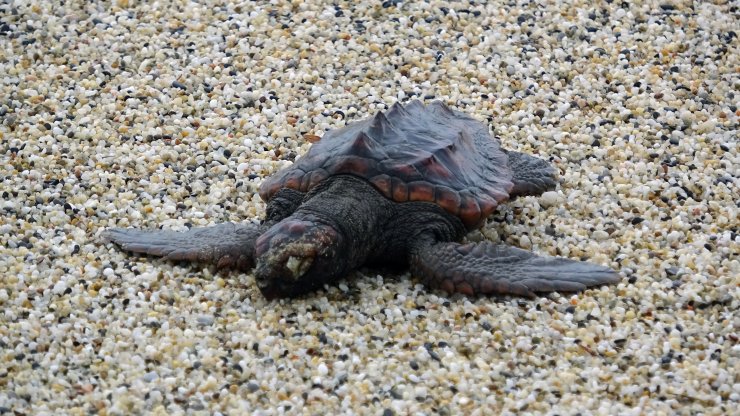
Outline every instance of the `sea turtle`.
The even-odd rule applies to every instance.
[[[538,195],[555,186],[555,169],[544,160],[518,152],[503,150],[484,124],[439,102],[426,105],[417,100],[404,105],[396,103],[385,113],[379,112],[374,116],[328,132],[291,166],[264,180],[258,193],[267,204],[265,219],[260,225],[227,223],[180,232],[157,230],[109,229],[104,236],[125,250],[159,256],[169,259],[215,263],[220,268],[255,269],[255,277],[262,294],[268,299],[297,295],[323,287],[366,264],[407,266],[431,288],[468,295],[510,294],[533,297],[536,292],[578,291],[587,287],[618,282],[620,276],[612,269],[581,261],[538,256],[528,251],[488,241],[464,244],[456,243],[469,231],[478,228],[500,203],[518,195]]]

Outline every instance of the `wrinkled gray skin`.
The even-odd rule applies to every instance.
[[[337,175],[326,180],[306,194],[284,188],[268,204],[266,220],[260,225],[237,225],[229,223],[177,232],[154,230],[114,229],[107,231],[106,238],[125,250],[160,256],[172,260],[185,260],[215,263],[222,268],[235,268],[246,272],[253,268],[259,288],[267,299],[295,296],[314,290],[345,276],[360,266],[376,264],[410,266],[412,274],[419,276],[432,288],[472,295],[512,294],[531,297],[537,292],[564,291],[579,291],[587,287],[618,282],[619,277],[613,270],[590,263],[551,257],[540,257],[522,249],[485,242],[463,245],[455,242],[468,232],[461,221],[433,203],[423,202],[395,203],[384,197],[367,182],[350,175]]]

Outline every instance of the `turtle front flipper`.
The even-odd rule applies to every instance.
[[[168,260],[178,260],[195,261],[216,264],[218,268],[232,268],[246,271],[254,268],[254,248],[256,240],[264,231],[264,226],[258,226],[254,224],[244,224],[224,223],[213,226],[192,228],[184,232],[160,230],[124,229],[118,228],[110,229],[104,232],[103,238],[120,246],[123,250],[163,257]]]
[[[498,245],[487,242],[465,244],[442,242],[422,245],[412,251],[410,259],[412,273],[420,275],[428,286],[437,289],[442,289],[449,293],[462,293],[468,295],[477,295],[506,294],[534,297],[536,293],[557,291],[570,292],[579,291],[589,287],[620,282],[620,276],[612,269],[586,262],[577,261],[556,257],[541,257],[525,250],[503,245]]]

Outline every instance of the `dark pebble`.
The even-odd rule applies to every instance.
[[[391,397],[392,397],[397,400],[403,399],[403,395],[398,392],[395,387],[391,389],[389,393],[390,393]]]
[[[259,390],[260,388],[258,384],[254,382],[249,382],[247,385],[247,389],[252,393],[253,393]]]
[[[720,176],[716,181],[716,183],[720,183],[729,184],[733,183],[733,178],[729,176]]]
[[[185,85],[177,81],[175,81],[172,83],[172,87],[181,89],[181,90],[185,91],[187,88]]]
[[[339,386],[346,383],[348,381],[348,377],[349,377],[347,373],[341,373],[336,379],[336,385]]]
[[[486,321],[482,321],[484,322],[481,322],[481,326],[484,330],[489,331],[493,328],[492,327],[491,324]]]
[[[635,225],[636,225],[644,221],[644,218],[640,217],[634,217],[631,221],[632,224]]]
[[[676,138],[670,138],[669,141],[670,144],[675,145],[677,145],[681,142]]]
[[[666,274],[670,277],[675,276],[677,276],[680,271],[680,270],[678,267],[672,266],[665,269]]]
[[[410,367],[414,370],[419,370],[419,366],[417,362],[414,360],[413,360],[409,362]]]
[[[382,414],[384,416],[394,416],[395,414],[392,409],[385,408]]]
[[[33,243],[32,243],[29,241],[20,241],[22,242],[18,243],[18,247],[24,247],[30,250],[31,249],[33,248]]]
[[[545,114],[545,111],[543,109],[539,109],[535,111],[535,115],[540,118],[543,118]]]

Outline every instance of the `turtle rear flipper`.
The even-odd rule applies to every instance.
[[[513,174],[513,180],[514,186],[510,193],[511,199],[518,196],[535,195],[539,195],[546,191],[554,189],[558,183],[555,180],[556,169],[546,160],[526,154],[514,151],[506,151],[509,159],[509,165]]]
[[[411,272],[422,276],[427,285],[433,288],[442,289],[450,293],[459,293],[473,295],[507,294],[534,297],[536,293],[557,291],[570,292],[578,291],[594,286],[617,283],[620,279],[619,275],[612,269],[586,262],[577,261],[556,257],[540,257],[528,251],[504,245],[498,245],[487,242],[464,244],[444,242],[419,246],[410,254]]]
[[[168,260],[178,260],[195,261],[216,264],[218,268],[232,268],[246,271],[252,269],[254,265],[254,249],[255,241],[264,231],[263,227],[252,224],[223,223],[213,226],[192,228],[184,232],[159,230],[124,229],[118,228],[107,230],[102,237],[107,241],[115,243],[123,249],[128,251],[162,257]]]

